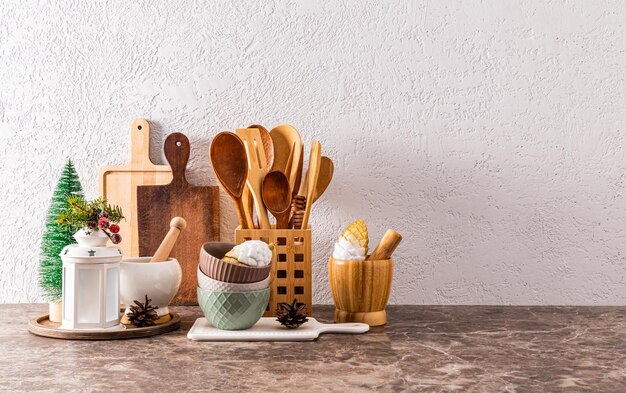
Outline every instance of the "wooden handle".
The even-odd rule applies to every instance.
[[[305,172],[303,179],[301,177],[301,181],[299,186],[299,190],[297,190],[293,195],[292,193],[292,197],[295,197],[296,195],[305,196],[308,194],[309,171],[310,168]]]
[[[393,253],[401,241],[403,237],[397,232],[392,229],[388,229],[380,242],[368,258],[370,260],[383,260],[390,259]]]
[[[245,220],[245,225],[248,229],[252,229],[256,228],[254,220],[254,201],[251,192],[246,184],[242,194],[241,200],[243,216]]]
[[[190,146],[188,138],[184,134],[176,132],[171,134],[165,139],[164,150],[166,158],[171,167],[173,178],[170,184],[180,188],[186,187],[189,185],[186,179],[185,173],[190,154]]]
[[[307,229],[312,205],[313,195],[319,174],[321,155],[321,145],[319,141],[313,140],[310,154],[307,184],[307,202],[305,207],[305,211],[300,229]]]
[[[137,169],[154,167],[154,165],[150,159],[150,127],[149,122],[145,119],[140,118],[133,120],[131,127],[131,152],[130,163],[131,167]]]
[[[149,262],[162,262],[167,260],[171,252],[182,229],[186,228],[187,222],[181,217],[174,217],[170,223],[170,228],[168,232],[155,253]]]
[[[236,209],[237,216],[242,229],[246,229],[255,228],[252,220],[251,212],[249,212],[244,204],[244,198],[242,194],[242,198],[234,198],[234,202]],[[246,194],[247,186],[243,193]],[[251,195],[250,198],[251,201]],[[247,204],[247,198],[246,201]],[[252,222],[252,224],[249,223]]]
[[[252,192],[252,197],[253,197],[259,223],[259,229],[271,229],[271,225],[269,219],[265,205],[263,203],[261,195],[257,192]]]
[[[296,170],[296,174],[294,182],[292,186],[292,198],[299,194],[299,192],[302,182],[303,163],[304,147],[302,144],[300,147],[300,156]],[[301,195],[307,195],[305,194],[300,194]]]
[[[293,165],[297,165],[298,164],[293,162],[294,157],[294,153],[296,146],[295,141],[290,148],[290,152],[288,157],[287,160],[287,164],[284,171],[282,171],[286,176],[289,182],[289,174],[291,173],[291,169]],[[291,182],[290,184],[290,188],[293,194],[293,190],[291,187]]]
[[[289,226],[290,210],[287,210],[287,212],[282,214],[279,214],[275,216],[276,220],[276,229],[288,229]]]

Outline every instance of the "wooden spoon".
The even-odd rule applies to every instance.
[[[262,146],[262,140],[258,129],[250,128],[236,129],[236,134],[240,137],[244,144],[248,163],[248,171],[246,183],[251,193],[254,200],[257,213],[259,220],[259,225],[260,229],[271,229],[266,209],[263,203],[261,191],[263,179],[268,171],[266,164],[264,150]]]
[[[295,186],[300,159],[303,151],[303,147],[300,135],[296,129],[289,125],[280,125],[275,127],[269,132],[274,146],[274,162],[272,168],[274,170],[278,170],[286,174],[289,180],[291,191],[298,189]]]
[[[320,170],[321,152],[321,145],[319,141],[313,140],[311,148],[309,163],[308,175],[306,201],[313,201],[313,196],[318,179]],[[301,226],[302,229],[308,229],[308,222],[310,215],[312,203],[307,202]]]
[[[334,165],[332,160],[326,156],[322,156],[320,160],[320,168],[317,182],[314,189],[312,203],[316,202],[319,198],[325,191],[330,183],[333,177],[334,171]],[[309,173],[308,170],[301,185],[299,195],[306,195],[308,186],[308,177]],[[306,203],[309,203],[308,199]]]
[[[154,255],[149,262],[160,262],[167,261],[172,250],[175,244],[182,229],[186,228],[186,220],[181,217],[174,217],[170,223],[170,228],[168,232],[159,246]]]
[[[291,195],[289,182],[285,174],[279,171],[273,171],[264,176],[262,187],[262,196],[264,204],[276,219],[276,229],[287,229],[289,219],[291,203]]]
[[[213,138],[210,148],[210,157],[215,174],[222,187],[231,197],[234,201],[240,225],[245,229],[252,228],[251,222],[247,220],[242,199],[242,193],[246,185],[246,181],[248,173],[248,165],[245,147],[243,143],[239,137],[231,132],[226,131],[220,133]]]

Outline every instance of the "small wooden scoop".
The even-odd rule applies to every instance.
[[[160,262],[167,261],[172,250],[177,240],[181,230],[185,229],[187,224],[184,218],[180,217],[174,217],[170,223],[170,228],[154,255],[149,262]]]
[[[246,214],[245,204],[242,201],[242,195],[246,186],[246,180],[248,172],[248,166],[245,148],[243,143],[239,137],[233,133],[226,131],[220,133],[213,138],[210,148],[210,157],[213,169],[219,182],[224,190],[230,195],[234,202],[240,224],[243,229],[253,228],[252,218]]]
[[[392,229],[388,229],[380,242],[371,254],[367,259],[370,260],[383,260],[390,259],[393,253],[401,241],[403,237],[397,232]]]
[[[287,229],[289,220],[291,201],[291,195],[289,182],[285,174],[279,171],[271,171],[264,177],[262,187],[262,198],[265,205],[276,219],[276,229]]]

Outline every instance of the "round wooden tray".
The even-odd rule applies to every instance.
[[[81,340],[109,340],[139,338],[157,335],[173,331],[179,329],[180,325],[180,316],[175,313],[170,313],[171,319],[165,323],[149,327],[138,328],[134,327],[124,327],[117,329],[85,330],[76,330],[60,329],[60,323],[51,322],[49,319],[49,314],[45,314],[30,320],[28,330],[33,334],[40,336],[60,339]]]

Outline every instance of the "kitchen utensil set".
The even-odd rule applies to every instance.
[[[198,250],[205,241],[219,241],[219,197],[217,187],[193,186],[186,181],[185,172],[190,153],[189,139],[181,133],[174,133],[168,136],[164,144],[165,157],[170,165],[155,165],[149,160],[150,124],[144,119],[136,119],[131,126],[131,158],[128,166],[105,166],[100,173],[100,193],[110,201],[123,207],[127,219],[119,224],[125,234],[121,247],[125,257],[148,256],[171,250],[171,255],[179,261],[183,272],[183,280],[174,304],[195,304],[195,262]],[[269,131],[261,125],[254,124],[249,127],[220,133],[213,138],[210,150],[212,166],[222,187],[233,200],[242,229],[307,229],[312,205],[323,193],[332,179],[333,163],[329,158],[321,156],[321,147],[319,141],[313,141],[308,171],[303,172],[304,147],[299,132],[291,125],[280,125]],[[181,227],[170,228],[170,218],[177,216],[185,217],[188,229],[180,235],[182,241],[173,244]],[[170,230],[171,234],[167,249],[159,250],[159,242]],[[276,221],[276,227],[269,224],[268,209]]]
[[[269,132],[261,125],[255,124],[245,128],[237,129],[235,133],[223,132],[217,135],[211,143],[210,156],[216,176],[224,189],[233,199],[236,207],[240,224],[242,229],[271,229],[267,209],[276,218],[276,229],[294,229],[307,228],[312,205],[324,192],[332,179],[334,166],[330,158],[321,156],[321,144],[316,139],[312,143],[308,169],[303,179],[303,165],[304,147],[298,131],[290,125],[279,125]],[[254,220],[255,213],[258,220],[258,225]]]

